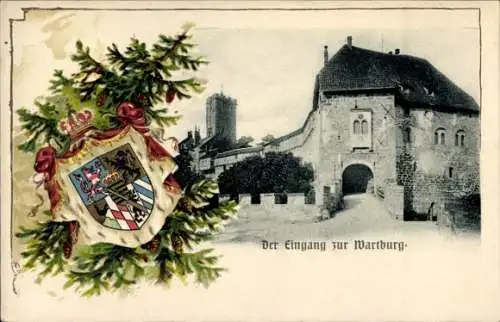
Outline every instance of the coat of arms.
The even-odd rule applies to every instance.
[[[123,230],[139,230],[150,216],[155,200],[154,192],[149,178],[130,145],[126,144],[97,157],[69,174],[71,180],[79,195],[92,217],[106,227]]]
[[[110,131],[94,131],[85,128],[88,121],[77,119],[69,129],[69,133],[72,137],[72,147],[70,151],[54,160],[56,170],[52,181],[59,197],[53,200],[53,216],[55,221],[77,221],[86,244],[105,242],[130,247],[135,247],[149,242],[161,228],[166,218],[174,209],[181,194],[175,182],[168,182],[177,167],[172,158],[177,154],[175,146],[171,149],[166,149],[143,127],[126,123],[120,128]],[[119,107],[119,112],[124,115],[139,110],[133,104],[125,103]],[[39,154],[39,159],[43,159],[43,154]]]

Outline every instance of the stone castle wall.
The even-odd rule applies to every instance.
[[[398,183],[405,186],[405,210],[423,214],[427,213],[433,203],[440,204],[478,191],[479,183],[479,155],[480,133],[479,118],[478,114],[460,113],[448,113],[419,109],[410,110],[408,119],[411,124],[410,143],[402,142],[402,135],[398,139],[397,145],[398,161],[397,165],[398,177]],[[455,137],[457,133],[465,135],[463,147],[459,136],[456,146]],[[441,132],[445,133],[445,142],[441,144]],[[438,144],[435,144],[435,134],[438,130]]]
[[[344,94],[325,99],[320,103],[321,127],[320,149],[318,175],[321,179],[318,186],[327,186],[336,181],[341,181],[343,172],[348,165],[359,163],[367,165],[374,173],[374,186],[383,185],[386,180],[395,178],[395,132],[392,125],[395,114],[394,96],[390,94],[377,94],[354,94],[350,95]],[[371,111],[371,124],[370,128],[371,144],[370,149],[354,150],[351,143],[352,129],[351,119],[353,114],[357,115],[358,111]]]

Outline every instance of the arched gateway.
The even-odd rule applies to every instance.
[[[355,163],[346,167],[343,172],[342,177],[342,191],[344,195],[356,193],[363,193],[367,192],[367,188],[370,188],[368,184],[373,183],[373,178],[374,178],[372,170],[367,165],[359,163]]]

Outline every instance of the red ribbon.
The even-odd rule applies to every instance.
[[[59,191],[59,185],[56,180],[52,180],[56,172],[56,152],[55,147],[49,146],[41,149],[37,152],[35,159],[34,170],[38,173],[44,174],[44,186],[49,196],[52,211],[55,208],[61,197]]]
[[[146,126],[145,113],[143,109],[134,105],[134,104],[129,102],[125,102],[120,104],[117,110],[117,115],[120,120],[123,124],[131,125],[136,130],[141,133],[145,133],[149,130]]]
[[[148,151],[148,155],[150,159],[154,161],[163,159],[167,157],[171,157],[171,155],[166,151],[164,147],[157,142],[153,137],[147,134],[148,130],[146,125],[145,114],[144,110],[140,107],[136,106],[132,103],[128,102],[124,102],[118,107],[117,111],[117,115],[121,122],[125,125],[130,125],[137,131],[143,135]]]

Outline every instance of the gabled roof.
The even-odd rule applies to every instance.
[[[436,110],[449,111],[460,110],[479,111],[479,107],[473,98],[455,84],[426,60],[408,55],[383,53],[352,46],[350,47],[346,44],[330,59],[318,75],[319,91],[325,94],[342,91],[384,89],[395,89],[403,100],[413,103],[434,106]]]

